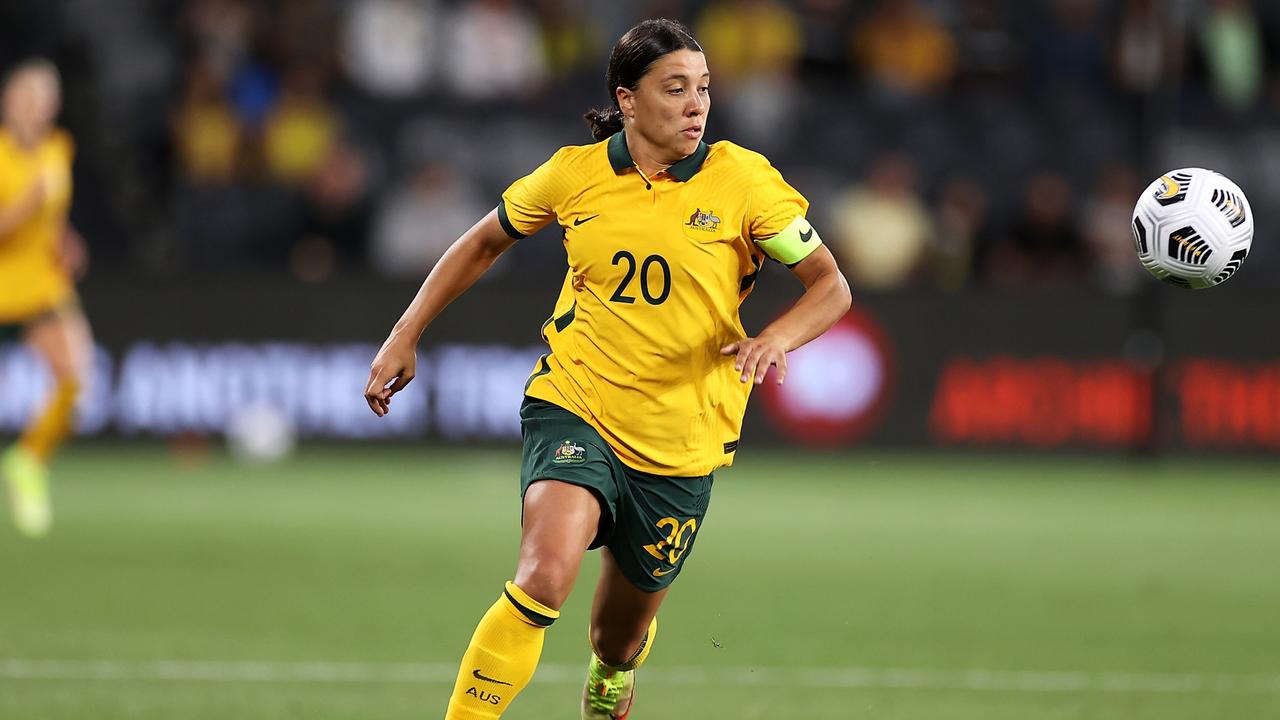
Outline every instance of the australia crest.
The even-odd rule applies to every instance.
[[[586,449],[582,446],[570,440],[566,440],[554,450],[553,461],[554,464],[579,464],[585,461],[586,457]]]
[[[690,229],[712,233],[718,232],[722,221],[720,217],[711,209],[703,209],[699,207],[694,209],[690,214],[685,226]]]

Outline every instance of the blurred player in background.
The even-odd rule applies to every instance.
[[[0,131],[0,341],[22,340],[48,365],[55,386],[41,409],[33,415],[17,443],[0,455],[0,471],[6,483],[13,520],[20,531],[34,538],[47,533],[52,521],[48,482],[48,464],[55,450],[71,433],[74,409],[89,363],[92,345],[90,331],[74,291],[74,279],[84,270],[87,257],[81,240],[68,225],[74,145],[69,134],[53,125],[60,108],[60,79],[56,68],[45,60],[30,60],[19,65],[5,77],[3,88],[3,127]]]
[[[533,173],[509,186],[497,208],[461,237],[442,257],[374,360],[365,396],[376,415],[386,414],[392,396],[414,378],[416,345],[428,324],[518,240],[556,221],[563,229],[569,269],[552,317],[542,328],[551,352],[541,358],[526,385],[521,415],[524,444],[521,478],[523,530],[515,578],[480,621],[462,661],[446,720],[497,719],[535,674],[546,628],[555,621],[576,580],[585,551],[601,547],[602,569],[592,610],[590,638],[592,653],[582,700],[582,718],[621,720],[631,712],[635,672],[653,647],[658,609],[689,554],[710,500],[713,471],[732,462],[750,389],[774,366],[780,383],[786,372],[786,354],[829,329],[849,308],[849,289],[833,258],[804,216],[809,204],[761,155],[723,141],[710,146],[702,141],[710,103],[708,66],[701,48],[680,23],[662,20],[643,22],[622,36],[610,57],[607,79],[612,106],[586,115],[597,143],[563,148]],[[767,256],[788,266],[806,288],[799,302],[755,337],[748,337],[737,313]]]

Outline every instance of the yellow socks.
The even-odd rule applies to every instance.
[[[71,433],[76,399],[80,390],[80,383],[74,380],[64,380],[58,382],[42,413],[27,427],[19,441],[20,445],[43,463],[48,463],[54,451],[66,438]]]
[[[530,681],[537,666],[543,646],[545,630],[559,617],[559,612],[539,603],[513,583],[507,582],[503,593],[482,618],[462,659],[460,670],[444,720],[490,720],[500,717],[514,698]]]
[[[638,649],[630,659],[618,666],[609,666],[600,661],[603,666],[614,671],[627,671],[634,670],[641,666],[647,658],[649,654],[656,636],[658,625],[657,617],[655,615]],[[599,653],[592,647],[598,661]]]

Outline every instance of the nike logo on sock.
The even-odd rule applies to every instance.
[[[476,679],[496,684],[508,686],[512,686],[512,683],[505,682],[482,675],[478,669],[473,670],[473,675]]]

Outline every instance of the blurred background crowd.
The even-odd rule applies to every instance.
[[[289,275],[314,283],[345,275],[422,276],[455,238],[494,205],[506,184],[533,169],[559,146],[591,141],[580,114],[609,102],[603,76],[608,51],[620,34],[642,17],[667,16],[686,22],[707,51],[713,77],[709,140],[725,138],[762,152],[812,201],[811,215],[859,290],[1001,288],[1014,290],[1081,285],[1127,294],[1145,280],[1130,240],[1129,211],[1145,183],[1175,164],[1212,167],[1238,180],[1258,209],[1280,201],[1280,4],[1231,0],[783,0],[607,2],[584,0],[7,0],[0,4],[0,68],[37,54],[56,61],[66,81],[63,120],[79,144],[74,222],[88,241],[97,268],[157,278],[228,272]],[[564,262],[561,248],[548,234],[520,243],[492,275],[504,281],[546,280]],[[1265,219],[1248,270],[1234,282],[1272,286],[1280,277],[1280,256],[1267,250]]]

